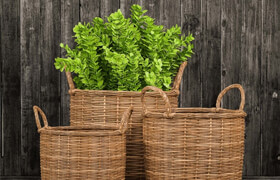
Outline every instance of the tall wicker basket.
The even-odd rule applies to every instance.
[[[242,174],[244,143],[244,119],[247,114],[243,111],[245,100],[245,96],[243,88],[239,84],[234,84],[224,89],[218,96],[216,104],[216,108],[172,108],[167,96],[164,92],[157,88],[149,86],[145,87],[142,91],[143,113],[145,117],[143,124],[143,131],[145,150],[145,161],[146,175],[147,179],[209,179],[238,180],[242,179]],[[238,88],[241,93],[241,102],[239,110],[232,110],[220,108],[220,103],[223,96],[226,92],[233,88]],[[165,111],[147,111],[145,102],[149,99],[144,97],[147,90],[153,90],[160,94],[164,100],[166,107]]]
[[[69,92],[70,96],[70,122],[71,126],[95,124],[97,122],[107,122],[118,123],[124,110],[130,105],[134,106],[134,111],[131,118],[130,117],[127,133],[127,156],[126,179],[144,179],[145,172],[144,167],[144,154],[142,130],[142,117],[141,92],[127,91],[94,90],[80,90],[75,88],[70,72],[66,72],[68,82],[70,88]],[[166,93],[169,98],[172,107],[177,107],[178,102],[179,88],[183,72],[188,62],[183,62],[180,67],[173,84],[173,88]],[[160,109],[164,108],[164,102],[157,93],[147,93],[149,99],[147,103],[150,108],[155,109]]]
[[[130,117],[132,111],[131,107],[124,112],[119,128],[115,125],[108,125],[80,126],[75,127],[71,126],[66,127],[52,127],[48,126],[48,121],[43,111],[38,106],[33,106],[36,122],[40,136],[40,150],[41,176],[42,180],[52,180],[59,179],[68,180],[79,179],[113,180],[125,180],[125,164],[126,158],[125,145],[126,141],[125,132],[127,128],[127,122]],[[38,112],[41,114],[45,127],[41,127]]]

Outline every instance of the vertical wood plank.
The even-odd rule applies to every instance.
[[[120,0],[120,8],[125,17],[126,18],[130,17],[130,8],[133,4],[137,4],[141,5],[141,1],[139,0]]]
[[[181,87],[180,100],[179,102],[181,107],[200,107],[202,102],[201,101],[201,68],[200,70],[201,62],[202,51],[201,24],[201,1],[195,0],[182,0],[181,5],[181,22],[182,32],[187,35],[188,33],[192,33],[195,39],[193,43],[194,43],[194,50],[193,48],[194,53],[190,59],[188,59],[188,64],[183,75],[183,78],[181,83]]]
[[[79,0],[62,0],[61,3],[61,42],[68,45],[71,49],[74,45],[74,40],[72,36],[74,35],[73,30],[74,26],[79,22]],[[60,73],[60,89],[61,97],[60,114],[61,116],[60,121],[60,125],[68,125],[70,124],[69,120],[70,98],[68,93],[69,89],[69,88],[66,77],[65,72]],[[65,56],[66,53],[65,50],[61,49],[61,56]]]
[[[93,18],[101,16],[100,15],[100,1],[98,0],[80,0],[80,21],[83,22],[91,22]]]
[[[4,138],[3,134],[3,130],[2,121],[3,123],[2,116],[2,96],[3,92],[2,87],[2,58],[2,35],[2,15],[3,17],[2,10],[2,1],[0,0],[0,43],[0,58],[1,56],[0,63],[0,153],[1,151],[0,158],[0,176],[3,175],[4,169],[3,160],[4,150],[4,146],[1,145],[4,143],[3,138]]]
[[[166,26],[164,27],[169,28],[175,25],[176,25],[180,26],[181,22],[181,1],[179,0],[174,0],[172,1],[166,0],[162,1],[161,0],[162,5],[161,9],[162,13],[160,16],[160,24]]]
[[[242,18],[243,20],[242,13],[243,13],[242,8],[242,0],[236,0],[230,1],[222,0],[221,9],[221,41],[221,84],[223,89],[229,85],[235,83],[240,83],[241,63],[241,44],[242,22]],[[233,90],[234,92],[231,91],[226,94],[223,99],[223,103],[226,108],[230,108],[234,109],[239,107],[240,101],[239,94]]]
[[[21,171],[20,166],[20,153],[21,141],[20,137],[21,129],[20,125],[21,121],[20,108],[21,108],[20,101],[20,38],[19,6],[20,8],[19,0],[14,1],[2,1],[1,4],[2,11],[1,22],[1,42],[2,80],[1,87],[2,85],[2,128],[3,132],[1,131],[4,137],[2,137],[2,143],[5,147],[2,147],[3,153],[2,161],[4,170],[2,171],[2,175],[20,175]]]
[[[244,17],[242,6],[242,0],[236,0],[230,1],[222,0],[221,5],[221,84],[222,90],[229,85],[236,83],[241,84],[245,88],[241,81],[241,48],[242,21]],[[235,109],[239,108],[240,100],[241,100],[238,89],[234,89],[225,94],[222,100],[223,107],[231,109]]]
[[[27,175],[30,173],[33,175],[39,175],[40,169],[38,162],[39,158],[38,155],[39,139],[39,135],[36,130],[36,126],[32,109],[33,105],[40,105],[40,74],[41,70],[40,61],[40,51],[42,50],[40,47],[40,1],[36,0],[22,0],[20,5],[21,9],[21,19],[20,23],[21,33],[21,108],[21,116],[22,120],[21,124],[22,138],[22,146],[21,150],[22,154],[22,175]],[[14,173],[11,175],[15,175]]]
[[[162,25],[160,21],[160,17],[162,13],[162,1],[158,0],[141,0],[142,8],[148,11],[146,14],[147,15],[153,18],[154,18],[155,22],[155,24],[160,25]]]
[[[104,19],[104,18],[109,16],[111,13],[115,12],[120,8],[120,4],[119,0],[103,0],[101,1],[100,2],[100,17]]]
[[[239,83],[244,87],[246,94],[245,112],[249,115],[246,118],[246,129],[243,176],[260,175],[261,160],[260,147],[261,143],[260,134],[260,110],[259,105],[260,87],[260,68],[259,64],[261,60],[260,54],[261,36],[261,3],[256,1],[231,1],[230,3],[227,1],[223,1],[222,10],[222,84],[222,88],[225,88],[228,84]],[[234,109],[238,109],[240,101],[239,92],[235,90],[227,93],[223,100],[224,107]]]
[[[202,9],[202,18],[201,18],[203,42],[202,48],[201,67],[202,94],[202,107],[211,107],[215,106],[216,99],[221,89],[221,76],[220,78],[221,70],[221,22],[220,23],[221,16],[220,9],[221,7],[220,0],[203,0],[201,5]]]
[[[48,117],[48,121],[51,126],[55,126],[59,125],[59,121],[60,117],[59,118],[60,95],[60,86],[59,82],[60,80],[59,75],[59,71],[55,69],[54,63],[54,59],[60,55],[60,46],[59,48],[60,40],[60,2],[51,0],[41,0],[40,17],[41,30],[40,35],[40,50],[41,48],[40,55],[41,59],[40,86],[40,97],[41,107]]]
[[[279,53],[280,45],[280,10],[280,2],[277,0],[267,0],[263,2],[263,31],[262,62],[261,66],[262,72],[262,84],[265,90],[261,93],[265,95],[261,97],[262,101],[261,103],[262,135],[262,175],[276,176],[280,176],[280,163],[279,159],[277,159],[280,154],[280,136],[279,132],[280,126],[280,119],[279,115],[280,105],[280,71],[279,73],[280,65],[280,51]]]
[[[165,28],[169,28],[177,24],[178,25],[180,26],[181,22],[181,4],[180,0],[175,0],[171,1],[165,0],[142,0],[141,3],[144,9],[148,10],[147,15],[148,15],[155,19],[155,24],[160,25],[164,25]]]
[[[242,22],[241,45],[241,84],[245,87],[246,97],[245,112],[247,113],[246,122],[245,152],[244,167],[243,173],[247,176],[256,175],[262,175],[260,170],[261,166],[261,152],[260,148],[261,144],[261,118],[260,105],[263,101],[260,101],[260,97],[263,93],[263,87],[260,83],[261,79],[260,75],[262,71],[260,65],[261,61],[262,27],[262,5],[261,1],[254,0],[252,1],[243,1],[243,18]]]

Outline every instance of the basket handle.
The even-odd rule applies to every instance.
[[[166,110],[165,114],[167,118],[172,118],[173,116],[173,114],[171,112],[171,107],[169,99],[164,91],[163,91],[159,88],[152,86],[147,86],[143,88],[141,92],[141,98],[143,114],[145,115],[149,113],[147,110],[146,106],[145,95],[148,90],[151,90],[159,93],[163,100],[164,100],[165,104],[165,110]]]
[[[131,106],[126,110],[125,110],[122,116],[122,117],[119,129],[121,133],[125,133],[126,129],[127,131],[128,125],[128,118],[129,120],[133,111],[133,107]]]
[[[173,85],[172,90],[179,91],[179,89],[181,81],[184,71],[184,70],[187,65],[187,61],[184,61],[180,66],[174,81]]]
[[[38,112],[39,112],[42,118],[44,123],[44,127],[48,127],[48,123],[45,113],[37,106],[33,106],[34,116],[35,114],[35,119],[38,130],[38,133],[42,128],[40,121]]]
[[[75,88],[75,87],[72,77],[71,72],[65,70],[65,72],[69,86],[70,90],[69,91],[70,95],[71,93]]]
[[[239,84],[233,84],[227,87],[222,91],[220,93],[218,96],[216,103],[216,108],[220,108],[221,102],[221,100],[226,93],[231,89],[235,88],[239,89],[239,90],[241,94],[241,100],[239,108],[239,110],[243,110],[244,109],[245,101],[245,93],[243,87]]]

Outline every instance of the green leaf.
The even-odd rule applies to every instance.
[[[125,18],[120,10],[113,13],[104,20],[99,17],[94,17],[91,23],[78,23],[73,29],[75,41],[75,45],[72,49],[66,44],[61,43],[60,47],[66,50],[66,56],[56,58],[54,64],[56,69],[63,71],[66,65],[66,70],[76,73],[74,80],[77,88],[82,89],[95,89],[100,90],[102,89],[115,90],[138,91],[147,85],[151,85],[168,90],[170,89],[171,80],[176,74],[181,63],[191,57],[193,53],[193,44],[191,43],[194,39],[193,35],[182,36],[180,27],[176,25],[168,29],[164,29],[163,25],[155,25],[155,20],[144,14],[148,11],[143,10],[141,6],[135,4],[131,6],[131,14],[130,18]]]

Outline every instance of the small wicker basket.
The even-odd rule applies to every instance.
[[[41,176],[42,180],[48,180],[61,179],[65,180],[82,179],[116,180],[125,179],[126,146],[125,145],[126,141],[125,132],[127,128],[127,122],[130,117],[132,111],[131,107],[124,112],[121,123],[118,128],[116,125],[106,125],[102,124],[91,126],[80,126],[74,127],[68,126],[52,127],[48,126],[48,121],[43,111],[38,106],[33,106],[36,122],[40,136],[40,150]],[[44,123],[44,127],[41,127],[38,111],[41,115]]]
[[[143,118],[142,115],[141,92],[131,91],[122,91],[100,90],[85,90],[75,89],[75,87],[70,72],[66,72],[68,83],[70,88],[69,92],[70,96],[70,126],[91,125],[100,122],[118,123],[124,110],[131,104],[134,108],[133,113],[128,123],[127,138],[127,142],[126,179],[144,179],[145,172],[144,167],[144,153],[142,129],[142,122]],[[177,107],[178,103],[179,87],[184,70],[188,62],[183,62],[179,69],[173,84],[173,88],[169,91],[165,92],[169,98],[172,107]],[[164,102],[158,94],[151,92],[146,95],[150,97],[147,103],[148,107],[155,109],[164,109]]]
[[[215,180],[218,179],[229,180],[242,179],[243,156],[244,150],[244,119],[246,114],[243,110],[245,102],[245,96],[243,88],[239,84],[234,84],[224,89],[218,96],[216,104],[216,108],[181,108],[173,109],[170,105],[169,100],[165,93],[159,89],[151,86],[145,87],[142,91],[142,100],[144,120],[143,125],[143,131],[145,150],[145,161],[146,175],[147,179],[211,179]],[[226,92],[233,88],[238,88],[241,93],[241,102],[239,110],[232,110],[220,108],[221,99]],[[166,110],[164,111],[153,110],[153,112],[147,111],[145,100],[145,94],[149,89],[157,92],[161,95],[165,102]]]

